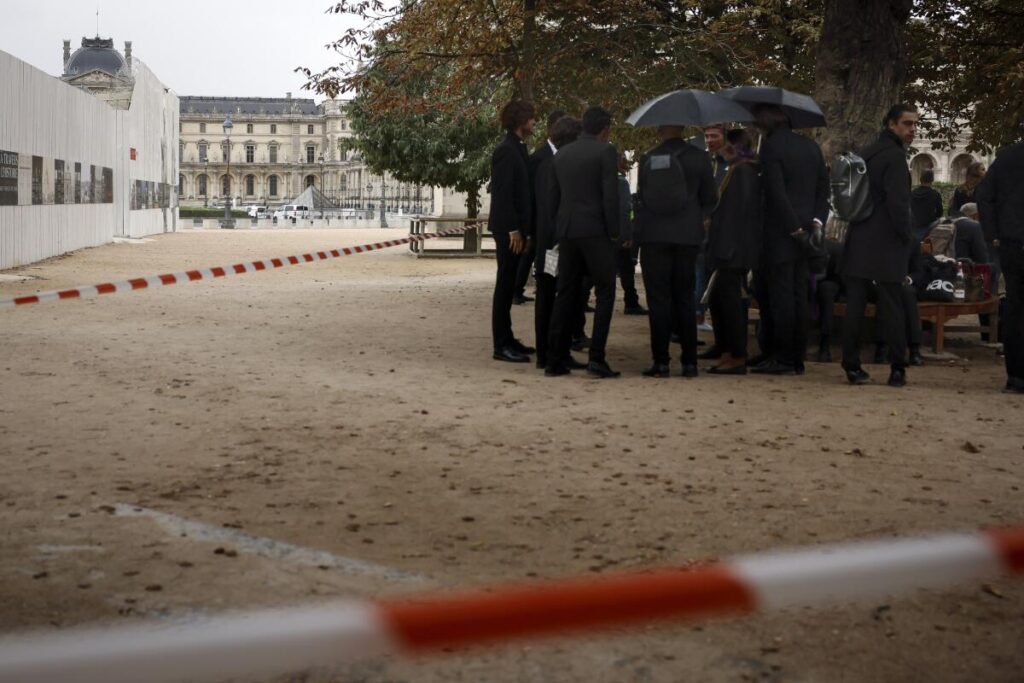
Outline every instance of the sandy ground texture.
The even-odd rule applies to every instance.
[[[992,350],[963,344],[952,347],[963,359],[912,370],[904,391],[884,386],[885,368],[872,367],[876,384],[850,388],[836,364],[809,364],[806,376],[646,380],[638,373],[649,362],[646,319],[615,315],[608,358],[622,379],[546,378],[531,365],[512,366],[491,361],[489,313],[494,261],[416,259],[400,248],[214,281],[0,311],[0,466],[0,633],[87,623],[177,619],[238,607],[288,605],[516,580],[603,572],[825,542],[1024,523],[1024,398],[1000,394],[1004,373]],[[604,633],[417,660],[383,660],[280,680],[376,682],[421,681],[1024,681],[1024,582],[1003,580],[831,608]],[[0,297],[398,237],[393,231],[187,231],[139,243],[109,245],[8,272],[33,279],[0,283]],[[524,340],[532,337],[532,305],[513,308],[515,328]]]

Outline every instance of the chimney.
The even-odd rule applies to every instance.
[[[63,63],[65,67],[70,58],[71,54],[71,41],[67,39],[63,41]]]
[[[124,55],[128,68],[131,69],[132,67],[132,41],[125,41],[125,51]]]
[[[292,92],[287,92],[286,95],[286,99],[292,99]]]

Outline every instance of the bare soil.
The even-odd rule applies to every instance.
[[[1000,394],[1004,371],[993,351],[965,340],[951,347],[962,359],[912,369],[907,389],[885,387],[885,368],[873,367],[874,385],[849,387],[836,364],[810,364],[803,378],[723,377],[647,380],[638,373],[649,361],[646,319],[618,315],[613,321],[608,361],[625,374],[621,379],[547,378],[531,365],[507,365],[490,360],[491,260],[416,259],[401,248],[213,281],[0,311],[0,632],[167,619],[234,608],[291,604],[673,564],[782,547],[1024,523],[1024,398]],[[387,660],[287,679],[307,681],[1024,681],[1024,582],[1004,580],[839,607],[605,633],[413,660]],[[103,246],[11,271],[34,279],[0,283],[0,297],[364,243],[400,235],[396,230],[188,231],[140,243]],[[533,307],[512,310],[518,336],[531,340]]]

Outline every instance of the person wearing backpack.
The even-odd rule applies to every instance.
[[[1024,395],[1024,119],[1021,119],[1016,132],[1018,142],[999,151],[986,176],[977,189],[976,195],[983,229],[998,241],[999,259],[1006,290],[1005,314],[1002,318],[1004,349],[1007,377],[1004,392]]]
[[[789,119],[780,107],[773,105],[759,105],[754,108],[756,124],[765,134],[761,147],[761,165],[767,202],[764,229],[764,249],[757,293],[762,325],[773,337],[761,351],[772,356],[752,368],[753,373],[789,375],[803,374],[808,335],[810,270],[808,254],[801,240],[823,226],[828,216],[829,178],[820,148],[812,139],[793,132]]]
[[[840,271],[844,280],[847,302],[843,328],[843,368],[850,384],[865,384],[870,378],[860,364],[860,334],[870,286],[876,284],[878,298],[876,324],[883,327],[882,336],[890,350],[891,371],[888,382],[890,386],[899,387],[906,385],[907,343],[902,287],[908,275],[908,254],[913,236],[910,205],[911,181],[905,152],[915,138],[919,114],[914,106],[901,103],[892,106],[883,119],[884,128],[875,142],[864,150],[862,155],[865,160],[873,209],[867,218],[852,222],[847,230]]]
[[[714,208],[717,194],[710,158],[707,153],[683,140],[683,126],[662,126],[657,129],[661,143],[641,157],[638,182],[637,235],[641,245],[640,258],[649,311],[650,339],[653,364],[642,373],[648,377],[669,377],[669,349],[674,317],[679,324],[682,344],[682,375],[688,378],[697,377],[697,327],[695,297],[697,254],[705,237],[704,220]]]

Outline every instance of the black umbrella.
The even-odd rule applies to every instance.
[[[625,122],[636,127],[670,125],[682,126],[686,125],[703,126],[726,122],[744,122],[753,120],[752,115],[743,106],[712,93],[703,90],[687,89],[670,92],[656,97],[637,108]]]
[[[739,86],[719,92],[720,96],[726,98],[750,108],[758,104],[769,104],[779,106],[788,117],[793,128],[825,127],[827,124],[823,113],[818,105],[811,97],[776,87],[762,86]]]

